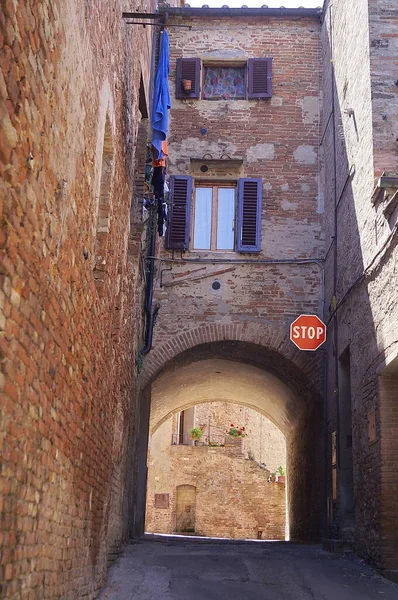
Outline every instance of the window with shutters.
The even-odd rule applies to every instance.
[[[230,182],[211,183],[197,182],[193,193],[193,181],[191,176],[171,176],[170,181],[169,209],[166,242],[167,248],[178,250],[199,250],[216,251],[259,252],[261,248],[261,215],[262,183],[261,179],[247,178],[238,179],[237,185]],[[192,203],[192,194],[194,198]]]
[[[200,58],[178,58],[176,66],[176,98],[215,100],[229,100],[270,98],[272,94],[272,58],[249,58],[246,63],[235,64],[221,63],[206,63],[202,64]]]
[[[202,184],[196,186],[195,192],[194,209],[192,248],[196,250],[233,250],[235,245],[235,224],[236,186],[216,185],[210,185]]]

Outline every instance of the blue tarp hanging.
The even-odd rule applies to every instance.
[[[171,103],[168,82],[168,76],[170,67],[169,54],[169,45],[168,32],[165,30],[161,33],[159,55],[159,60],[155,79],[153,108],[152,113],[152,124],[153,136],[152,140],[154,159],[158,159],[163,158],[162,143],[166,138],[168,130],[168,111],[171,107]]]

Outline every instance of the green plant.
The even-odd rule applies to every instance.
[[[255,456],[252,450],[249,448],[247,452],[248,461],[249,460],[253,461],[255,460]]]
[[[233,437],[246,437],[247,434],[245,432],[245,427],[235,427],[232,423],[229,430],[227,430],[227,434]]]
[[[277,470],[277,472],[280,476],[284,476],[286,475],[286,471],[284,466],[279,466]]]
[[[189,432],[191,439],[196,440],[200,440],[203,435],[203,429],[200,427],[194,427],[190,429]]]

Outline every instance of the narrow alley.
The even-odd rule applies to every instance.
[[[0,600],[228,600],[237,596],[243,600],[398,600],[398,0],[266,0],[232,1],[156,0],[0,0]]]
[[[316,545],[298,545],[286,543],[249,542],[205,543],[185,539],[165,538],[161,542],[149,540],[126,546],[122,557],[110,571],[107,584],[99,597],[102,600],[178,600],[224,600],[236,597],[253,600],[372,600],[379,598],[394,600],[398,599],[398,586],[386,580],[366,566],[364,562],[350,555],[329,554]]]

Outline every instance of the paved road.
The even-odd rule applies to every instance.
[[[332,555],[321,550],[319,546],[309,546],[286,543],[198,543],[194,541],[174,541],[165,539],[165,541],[146,541],[126,546],[123,555],[110,570],[107,584],[99,596],[101,600],[226,600],[234,598],[242,600],[367,600],[379,598],[385,600],[398,600],[398,585],[390,582],[378,575],[358,559],[350,555]]]

